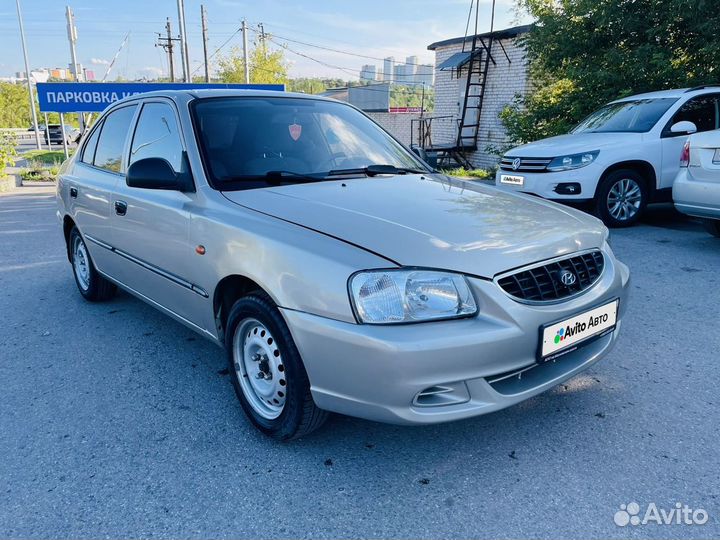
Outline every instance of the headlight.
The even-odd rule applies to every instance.
[[[352,276],[349,285],[353,305],[360,322],[371,324],[384,324],[416,322],[463,317],[476,314],[477,307],[465,277],[459,274],[427,270],[396,270],[395,269],[360,272]]]
[[[547,166],[547,170],[553,172],[576,169],[586,166],[593,162],[597,157],[599,153],[599,150],[595,151],[557,157],[552,160]]]

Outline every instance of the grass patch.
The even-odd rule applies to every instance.
[[[45,165],[61,164],[65,159],[63,150],[32,150],[24,153],[19,156],[21,159],[25,159],[29,162],[39,163]],[[71,156],[74,150],[69,150]]]
[[[477,179],[488,179],[492,178],[493,174],[491,171],[484,169],[473,169],[469,170],[462,167],[451,169],[445,169],[441,170],[442,173],[450,176],[465,177],[469,177]]]

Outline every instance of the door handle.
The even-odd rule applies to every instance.
[[[70,187],[69,192],[71,198],[77,198],[78,194],[78,191],[76,187]]]
[[[127,210],[127,203],[124,201],[119,200],[114,202],[115,212],[116,214],[120,216],[124,216],[126,214]]]

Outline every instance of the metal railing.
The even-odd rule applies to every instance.
[[[454,146],[457,140],[457,136],[459,127],[459,119],[453,115],[445,115],[443,116],[429,116],[411,120],[411,146],[426,149],[436,148],[440,146]]]

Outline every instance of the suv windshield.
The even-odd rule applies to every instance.
[[[677,99],[673,98],[659,98],[655,99],[642,99],[608,104],[590,115],[573,129],[570,133],[605,132],[646,132],[652,129],[660,118]]]
[[[401,145],[365,116],[353,108],[344,104],[321,100],[286,97],[227,97],[198,99],[192,107],[194,123],[205,165],[212,183],[217,190],[248,189],[276,184],[280,181],[293,182],[310,178],[320,180],[344,172],[357,176],[366,174],[367,166],[382,165],[400,170],[417,169],[426,172],[427,168]]]

